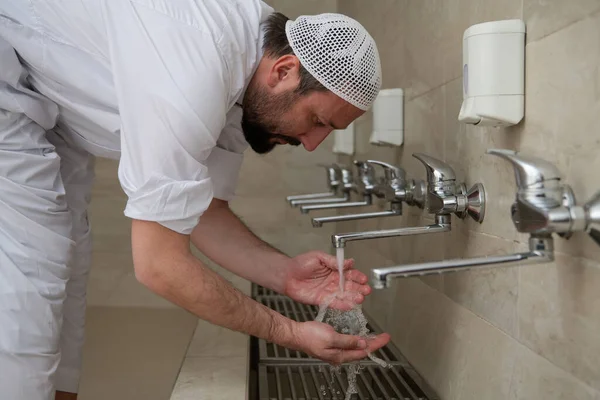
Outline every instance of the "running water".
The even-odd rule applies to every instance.
[[[344,248],[337,248],[337,264],[339,275],[339,283],[340,293],[344,293],[344,286],[345,286],[343,270],[344,264]]]
[[[368,340],[374,337],[367,327],[367,321],[362,312],[362,307],[358,304],[354,304],[351,310],[345,311],[328,307],[338,295],[341,299],[344,295],[344,277],[343,273],[344,255],[344,248],[337,248],[337,261],[340,278],[339,287],[339,291],[326,298],[320,305],[318,313],[315,320],[319,322],[324,322],[332,326],[338,333],[354,335],[360,336]],[[356,376],[360,373],[361,367],[358,362],[354,362],[346,366],[346,370],[348,381],[348,386],[346,393],[345,400],[351,400],[352,394],[357,393],[356,382]],[[384,368],[389,367],[387,362],[367,352],[367,356],[374,362]],[[334,367],[330,366],[331,380],[336,373],[339,377],[341,373],[341,366]]]

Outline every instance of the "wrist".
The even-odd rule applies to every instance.
[[[283,316],[277,313],[274,313],[271,320],[271,325],[269,331],[269,341],[290,349],[297,349],[298,347],[297,332],[299,323]]]
[[[292,266],[294,262],[293,258],[283,254],[276,260],[273,270],[273,280],[274,286],[271,288],[278,293],[288,296],[288,284],[290,276],[290,271],[292,270]]]

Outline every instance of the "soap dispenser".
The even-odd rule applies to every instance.
[[[474,125],[503,127],[518,124],[524,116],[525,39],[525,23],[521,20],[502,20],[483,23],[471,26],[464,32],[463,41],[463,101],[458,118],[460,122]]]

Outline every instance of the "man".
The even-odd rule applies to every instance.
[[[156,293],[212,323],[271,341],[333,363],[360,359],[389,342],[388,334],[366,342],[359,337],[338,334],[325,323],[296,323],[246,297],[190,254],[190,242],[215,262],[241,276],[306,304],[317,304],[336,291],[338,278],[334,257],[317,251],[291,258],[275,250],[252,234],[228,208],[246,145],[263,154],[279,144],[301,145],[312,152],[334,128],[344,128],[370,107],[381,86],[379,59],[374,41],[356,21],[333,13],[290,21],[257,0],[0,0],[0,398],[9,400],[76,399],[80,370],[84,325],[86,282],[90,265],[90,228],[87,215],[95,156],[120,158],[118,178],[129,199],[124,214],[132,219],[132,248],[136,278]],[[370,291],[366,277],[345,261],[346,294],[332,304],[340,309],[362,301]]]

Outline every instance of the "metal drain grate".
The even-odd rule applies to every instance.
[[[267,297],[260,297],[256,299],[266,306],[293,320],[300,322],[312,321],[316,318],[318,311],[317,306],[310,306],[298,303],[284,296],[269,296]],[[296,351],[292,351],[286,348],[260,339],[259,344],[259,355],[261,360],[266,361],[279,361],[283,359],[288,360],[313,362],[321,362],[310,357],[304,353]],[[388,362],[399,362],[404,365],[408,366],[408,364],[399,351],[392,345],[388,345],[376,351],[373,355]],[[367,327],[371,333],[381,333],[382,331],[376,326],[372,322],[368,322]],[[370,321],[368,316],[366,320]]]
[[[257,285],[253,284],[252,287],[251,292],[252,298],[255,298],[263,296],[278,296],[285,297],[270,289]]]
[[[348,365],[343,365],[339,374],[332,372],[329,365],[319,360],[309,357],[304,353],[288,349],[253,337],[251,341],[251,374],[258,389],[249,393],[249,399],[256,400],[344,400],[348,384],[347,375]],[[357,393],[351,396],[351,400],[439,400],[437,396],[391,342],[373,354],[389,363],[391,368],[382,368],[370,360],[360,361],[362,369],[357,376]],[[319,307],[301,304],[258,285],[252,285],[252,296],[255,300],[291,319],[302,322],[315,320]],[[381,329],[365,314],[368,322],[367,326],[371,332],[382,333]]]
[[[344,400],[346,391],[348,387],[347,368],[341,368],[340,373],[333,372],[327,364],[301,364],[289,365],[259,365],[259,372],[260,379],[259,386],[259,400]],[[351,396],[351,400],[420,400],[431,399],[415,382],[415,377],[410,375],[404,367],[395,365],[387,369],[382,368],[373,363],[362,363],[363,368],[356,378],[356,386],[357,392]]]

